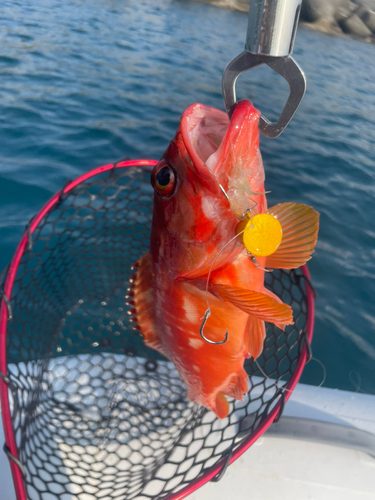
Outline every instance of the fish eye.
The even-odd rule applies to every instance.
[[[157,173],[155,178],[157,187],[160,189],[167,189],[171,182],[171,169],[167,166],[163,166]]]
[[[164,161],[160,161],[155,167],[151,178],[151,182],[154,188],[158,193],[160,195],[165,197],[170,196],[173,192],[176,182],[176,175],[174,169]]]

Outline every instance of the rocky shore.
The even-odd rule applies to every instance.
[[[305,25],[314,29],[328,33],[335,34],[344,33],[363,40],[375,42],[375,0],[303,0],[301,9],[300,22]]]
[[[300,24],[319,31],[334,35],[345,34],[370,42],[375,42],[375,0],[303,0],[302,5],[300,19]],[[247,12],[249,8],[249,0],[202,0],[215,6]]]

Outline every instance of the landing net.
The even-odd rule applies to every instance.
[[[127,161],[98,168],[67,184],[30,222],[11,263],[2,277],[0,321],[0,382],[2,411],[6,444],[4,449],[9,457],[18,500],[129,500],[147,500],[183,498],[207,481],[220,479],[228,465],[241,455],[280,415],[308,359],[313,326],[313,297],[306,267],[293,271],[276,270],[266,274],[266,286],[293,308],[295,324],[282,331],[269,324],[263,353],[257,361],[247,360],[245,366],[250,378],[248,393],[243,402],[231,400],[228,418],[220,420],[211,412],[187,400],[185,386],[173,364],[143,344],[139,331],[134,328],[132,313],[126,298],[132,273],[131,266],[148,248],[152,215],[153,190],[150,184],[150,170],[156,161],[142,160],[137,162]]]

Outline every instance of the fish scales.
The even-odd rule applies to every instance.
[[[264,184],[264,171],[259,146],[259,113],[248,100],[237,103],[230,120],[224,112],[201,104],[193,104],[184,113],[175,137],[152,172],[151,181],[154,188],[154,208],[149,251],[137,262],[131,294],[136,323],[147,345],[157,350],[173,362],[187,386],[188,398],[214,411],[220,419],[228,415],[229,407],[226,397],[242,400],[247,388],[247,375],[243,367],[245,358],[257,358],[262,352],[265,335],[265,321],[272,322],[280,328],[293,323],[292,310],[264,286],[264,272],[269,263],[274,268],[296,268],[309,260],[316,244],[319,215],[311,207],[294,203],[279,204],[268,210]],[[245,212],[253,216],[268,213],[279,220],[283,233],[281,243],[272,255],[254,258],[246,251],[239,232]],[[208,305],[211,311],[204,328],[205,337],[214,342],[221,342],[228,330],[228,341],[217,346],[204,341],[199,333]]]

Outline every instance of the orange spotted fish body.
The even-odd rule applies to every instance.
[[[247,101],[241,101],[236,105],[230,121],[224,112],[199,104],[192,105],[184,113],[177,133],[160,161],[153,169],[151,181],[155,191],[150,250],[137,262],[131,295],[136,321],[146,344],[160,352],[173,362],[188,387],[188,398],[214,411],[220,419],[228,415],[229,407],[226,396],[241,400],[247,389],[247,375],[243,367],[245,357],[257,358],[262,351],[265,334],[265,321],[274,323],[280,328],[293,323],[292,309],[264,287],[264,267],[289,269],[299,267],[309,259],[316,243],[318,227],[318,214],[310,207],[293,203],[280,204],[268,210],[264,187],[264,172],[260,153],[258,124],[260,113]],[[283,231],[282,241],[276,252],[268,257],[251,257],[236,233],[246,211],[253,216],[268,212],[279,220]],[[217,346],[206,342],[199,333],[208,305],[211,313],[204,326],[204,336],[214,342],[221,342],[228,330],[228,341]]]

